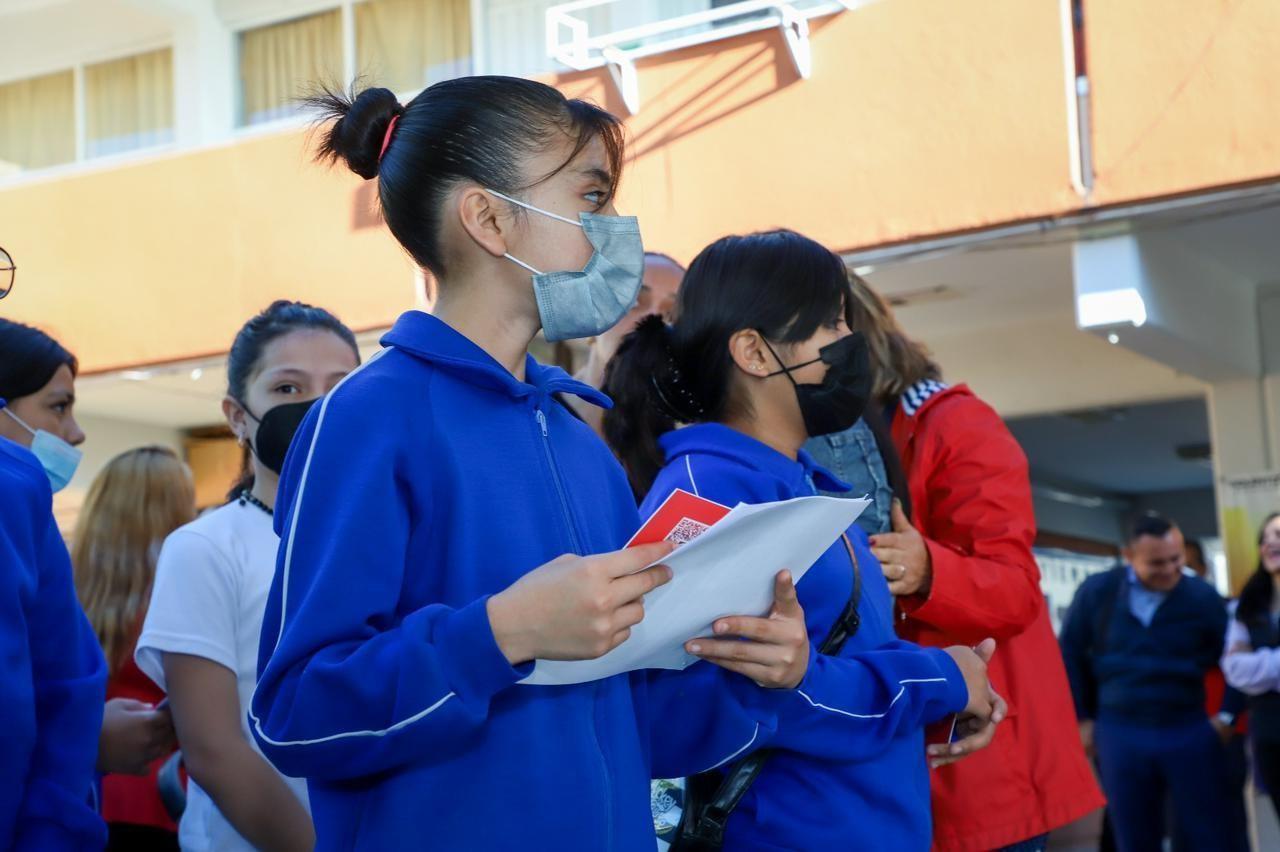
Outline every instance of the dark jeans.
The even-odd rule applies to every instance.
[[[1109,800],[1109,814],[1118,846],[1122,852],[1161,852],[1164,832],[1166,796],[1172,799],[1178,832],[1188,845],[1199,852],[1234,852],[1240,847],[1232,829],[1228,768],[1225,749],[1207,720],[1170,727],[1150,727],[1099,719],[1095,731],[1097,754],[1103,785]]]
[[[1257,775],[1267,790],[1279,818],[1280,816],[1280,742],[1254,740],[1253,746],[1256,770]]]
[[[1224,833],[1229,832],[1235,849],[1248,850],[1248,822],[1244,789],[1248,776],[1247,736],[1235,736],[1225,747],[1227,781],[1226,791],[1228,810],[1228,822],[1223,826]],[[1196,852],[1195,848],[1183,835],[1179,828],[1173,803],[1171,799],[1167,803],[1166,823],[1170,828],[1173,852]]]

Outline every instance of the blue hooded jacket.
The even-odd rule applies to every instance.
[[[77,600],[69,556],[53,519],[49,479],[31,452],[0,437],[0,619],[0,730],[5,738],[0,749],[0,848],[46,852],[101,849],[106,843],[106,828],[90,804],[104,704],[107,670],[100,646]]]
[[[729,850],[798,850],[853,849],[928,850],[931,843],[930,785],[922,726],[964,709],[968,692],[957,665],[944,651],[897,640],[893,628],[893,601],[879,564],[869,549],[866,535],[856,523],[847,530],[862,574],[859,629],[834,658],[816,652],[852,595],[853,569],[847,548],[838,541],[809,570],[796,587],[814,649],[808,673],[790,700],[808,706],[824,721],[806,720],[805,729],[816,736],[791,737],[786,709],[780,711],[775,753],[727,824],[725,848]],[[704,423],[669,432],[659,439],[667,461],[641,507],[642,516],[652,514],[677,487],[727,506],[777,501],[829,491],[847,491],[850,487],[816,465],[803,449],[795,461],[749,436],[721,424]]]
[[[638,511],[622,470],[601,441],[552,397],[565,392],[607,406],[601,394],[529,358],[522,383],[468,339],[431,315],[410,311],[384,339],[385,348],[314,406],[295,438],[282,474],[276,522],[283,541],[264,620],[251,727],[266,756],[285,774],[307,778],[319,849],[578,849],[653,852],[648,783],[652,771],[669,777],[709,769],[773,739],[779,702],[791,707],[791,692],[764,691],[745,678],[707,665],[696,673],[641,672],[570,686],[519,686],[531,665],[512,667],[496,645],[487,615],[486,600],[538,566],[566,553],[589,554],[618,550],[638,527]]]

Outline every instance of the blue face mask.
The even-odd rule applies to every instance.
[[[34,436],[30,449],[44,469],[49,479],[53,492],[59,492],[69,484],[82,458],[83,453],[62,439],[44,430],[34,430],[5,406],[3,412]]]
[[[635,303],[642,282],[644,267],[644,249],[636,217],[611,216],[582,212],[577,222],[488,189],[492,194],[518,206],[582,229],[595,251],[582,271],[544,273],[508,253],[505,257],[533,273],[533,285],[544,336],[551,342],[595,336],[615,326]]]

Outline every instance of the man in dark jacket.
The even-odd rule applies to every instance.
[[[1183,574],[1184,544],[1180,530],[1168,520],[1152,514],[1138,518],[1124,552],[1127,564],[1089,578],[1080,588],[1065,618],[1060,639],[1085,747],[1096,755],[1119,848],[1124,852],[1161,850],[1166,795],[1171,798],[1180,833],[1192,849],[1236,852],[1244,840],[1223,829],[1229,822],[1228,773],[1222,740],[1205,713],[1204,677],[1221,655],[1228,616],[1216,591],[1201,579]]]

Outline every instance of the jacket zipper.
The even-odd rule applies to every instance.
[[[569,530],[572,547],[577,555],[584,555],[580,536],[569,503],[549,439],[549,432],[547,418],[540,406],[535,411],[535,419],[540,429],[543,447],[556,491],[560,501],[562,512]],[[605,794],[605,849],[612,849],[612,827],[613,823],[612,802],[612,788],[609,766],[600,741],[596,713],[601,704],[602,684],[595,684],[593,706],[591,710],[591,729],[600,762]]]
[[[570,534],[571,545],[575,553],[581,556],[585,555],[576,523],[572,514],[565,489],[554,456],[550,443],[547,417],[540,407],[535,410],[535,418],[540,428],[542,439],[542,444],[550,470],[552,480],[559,498],[563,515]]]

